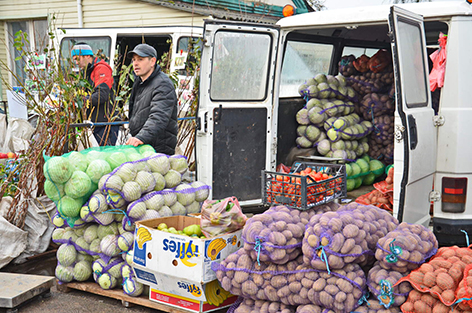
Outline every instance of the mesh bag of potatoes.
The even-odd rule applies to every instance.
[[[363,266],[373,262],[373,258],[378,240],[397,227],[398,222],[391,214],[377,207],[369,205],[364,205],[354,202],[340,208],[335,212],[329,212],[322,214],[313,216],[307,225],[302,245],[302,250],[305,264],[309,265],[317,269],[323,270],[342,269],[346,264],[357,263]]]
[[[452,305],[456,301],[455,292],[464,275],[464,271],[467,265],[472,264],[472,249],[455,247],[444,247],[439,249],[437,254],[428,262],[423,264],[417,269],[412,272],[407,276],[399,280],[396,285],[406,281],[410,282],[413,287],[420,292],[429,293],[434,297],[439,299],[444,305]]]
[[[388,270],[381,267],[378,262],[369,270],[367,278],[367,285],[371,294],[379,301],[371,301],[368,303],[373,303],[380,304],[385,309],[392,307],[398,307],[405,302],[409,293],[413,289],[407,281],[393,287],[396,283],[399,280],[405,276],[405,274],[394,270]]]
[[[301,256],[283,265],[279,265],[267,262],[258,263],[250,258],[243,248],[228,256],[221,264],[213,263],[212,268],[215,272],[223,288],[233,294],[252,299],[277,302],[293,306],[308,304],[316,304],[340,313],[345,312],[350,312],[356,307],[359,300],[363,295],[366,284],[365,275],[358,264],[350,264],[341,269],[328,272],[314,269],[304,265]]]
[[[403,222],[393,231],[389,233],[378,241],[375,256],[382,268],[389,269],[404,273],[409,272],[417,268],[428,259],[432,256],[436,254],[438,247],[438,242],[433,232],[425,226],[417,224],[411,224]]]
[[[369,302],[363,304],[357,308],[355,310],[356,313],[397,313],[401,312],[399,307],[390,306],[389,308],[385,308],[383,305],[376,301],[367,301]]]
[[[456,312],[463,313],[464,311],[455,308],[452,312],[452,308],[442,303],[439,299],[428,293],[423,293],[416,290],[412,290],[409,295],[407,300],[401,307],[402,313],[445,313]]]
[[[334,313],[334,311],[329,309],[326,309],[318,305],[314,304],[309,304],[305,305],[301,305],[296,308],[296,313]]]
[[[329,211],[335,211],[340,206],[335,203],[329,203],[308,210],[302,211],[284,206],[275,206],[261,214],[258,214],[248,219],[242,233],[242,238],[244,242],[244,248],[253,260],[272,262],[278,264],[283,264],[298,257],[301,253],[301,248],[305,227],[311,217],[317,214]]]
[[[457,304],[460,309],[472,311],[472,264],[470,264],[465,267],[464,274],[463,278],[456,290],[456,299],[455,304]]]
[[[276,302],[257,300],[246,298],[240,298],[237,303],[229,309],[227,313],[295,313],[296,307],[286,305],[282,303]]]

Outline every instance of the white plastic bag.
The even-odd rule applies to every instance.
[[[50,216],[54,215],[56,206],[46,195],[38,198],[33,198],[28,200],[28,211],[25,220],[24,230],[28,233],[27,238],[27,244],[24,250],[13,262],[17,264],[25,262],[29,256],[30,257],[45,252],[50,244],[52,233],[55,227],[50,220]]]
[[[3,149],[4,153],[11,152],[15,152],[26,151],[29,146],[29,141],[34,133],[35,129],[28,121],[21,119],[13,118],[9,120],[8,128],[6,132],[3,145]]]
[[[0,214],[0,248],[0,269],[6,265],[21,254],[25,249],[27,245],[27,240],[28,232],[24,231],[10,223],[2,216]],[[4,201],[8,201],[8,197],[4,197],[0,203],[0,207],[6,206],[5,205]]]

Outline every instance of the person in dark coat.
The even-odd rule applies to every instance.
[[[136,146],[147,144],[152,145],[157,152],[172,155],[174,154],[177,142],[178,126],[177,121],[178,105],[176,93],[172,82],[156,63],[157,59],[157,52],[152,46],[145,44],[140,44],[127,54],[132,58],[133,70],[136,75],[129,101],[129,128],[132,137],[127,140],[126,144]]]

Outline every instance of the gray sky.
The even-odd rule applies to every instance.
[[[389,0],[325,0],[324,4],[328,10],[329,9],[330,9],[354,7],[363,6],[374,5],[389,4],[393,2]],[[455,1],[453,0],[439,0],[441,1]],[[437,2],[438,0],[432,0],[433,2]]]

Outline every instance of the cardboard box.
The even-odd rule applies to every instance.
[[[199,218],[184,216],[173,216],[136,222],[133,265],[138,281],[156,288],[160,288],[158,273],[184,279],[189,282],[202,285],[216,279],[216,274],[211,268],[211,264],[223,260],[230,254],[238,250],[242,245],[241,235],[242,230],[220,236],[204,239],[175,234],[157,230],[157,226],[162,223],[166,223],[168,227],[174,227],[179,231],[187,226],[201,223]]]
[[[150,292],[149,300],[158,302],[166,304],[175,307],[187,310],[193,312],[209,312],[222,309],[223,308],[231,306],[237,299],[237,296],[232,295],[225,300],[223,302],[221,305],[217,306],[212,305],[205,301],[194,300],[155,289],[151,287]]]

